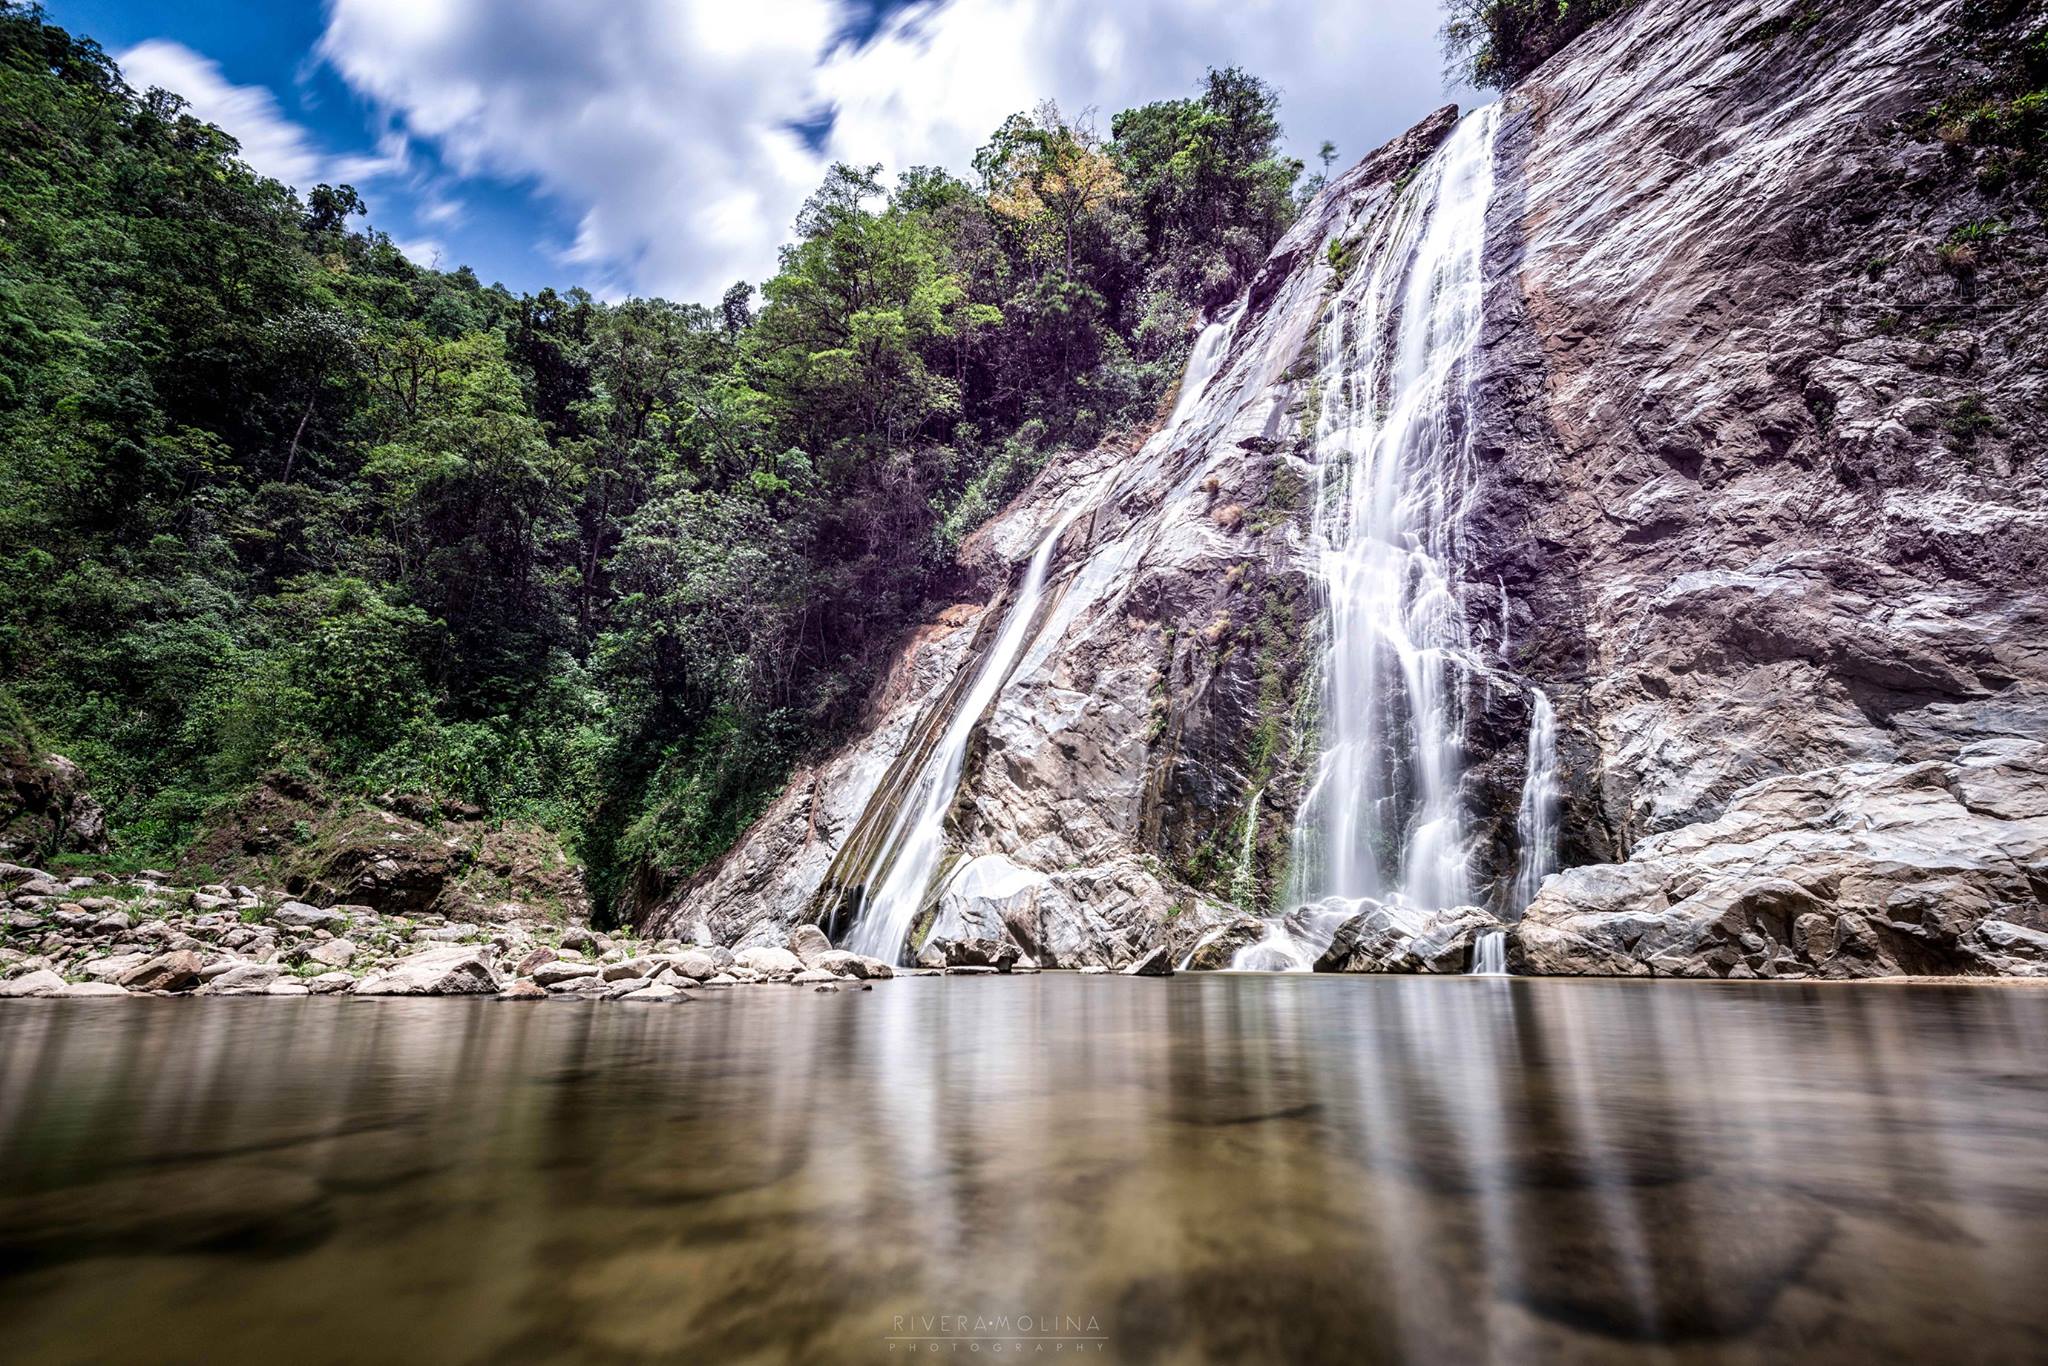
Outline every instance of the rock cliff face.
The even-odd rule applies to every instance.
[[[1896,972],[2048,972],[2048,503],[2039,456],[2048,433],[2048,265],[2037,214],[1924,120],[1967,68],[1964,4],[1651,1],[1589,32],[1505,98],[1494,143],[1482,337],[1470,360],[1476,470],[1453,569],[1472,648],[1459,660],[1471,887],[1488,906],[1323,915],[1325,968],[1458,971],[1474,936],[1506,915],[1509,967],[1524,972],[1859,976]],[[799,778],[728,857],[650,917],[650,931],[733,944],[778,943],[804,922],[843,935],[873,881],[877,839],[1000,626],[1034,546],[1067,516],[1029,642],[976,728],[944,827],[948,853],[918,935],[1009,938],[1047,965],[1128,964],[1160,944],[1191,966],[1225,966],[1284,912],[1291,825],[1314,750],[1315,587],[1304,527],[1315,460],[1315,346],[1360,231],[1404,205],[1403,187],[1456,123],[1443,109],[1342,177],[1303,215],[1235,309],[1203,336],[1178,408],[1148,441],[1060,460],[962,551],[985,601],[951,605],[911,638],[863,737]],[[1533,686],[1556,704],[1562,865],[1524,912],[1511,894]]]

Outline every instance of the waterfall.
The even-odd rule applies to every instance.
[[[1546,694],[1539,688],[1531,689],[1531,714],[1524,783],[1516,821],[1518,867],[1507,909],[1510,914],[1519,915],[1535,897],[1544,879],[1556,867],[1560,789],[1558,778],[1555,713]]]
[[[1492,150],[1497,110],[1490,107],[1467,116],[1346,254],[1356,263],[1332,302],[1319,341],[1315,498],[1310,534],[1317,586],[1325,607],[1320,670],[1319,756],[1293,832],[1290,896],[1295,904],[1362,897],[1428,912],[1469,902],[1468,838],[1460,801],[1464,662],[1471,653],[1458,571],[1462,523],[1473,480],[1470,355],[1481,325],[1484,218],[1492,187]]]
[[[1505,942],[1505,932],[1500,930],[1481,931],[1474,940],[1470,975],[1507,976]]]
[[[956,794],[973,729],[1002,688],[1033,630],[1057,544],[1077,513],[1070,512],[1058,518],[1037,545],[1016,596],[991,647],[979,665],[971,685],[898,808],[897,815],[877,853],[847,946],[856,952],[897,962],[943,860],[945,849],[945,816]]]

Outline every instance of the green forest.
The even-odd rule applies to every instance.
[[[465,270],[425,270],[363,224],[364,204],[345,184],[297,192],[244,166],[233,138],[191,116],[175,92],[131,90],[98,45],[9,2],[0,12],[0,715],[10,745],[60,751],[83,767],[121,859],[174,859],[236,795],[278,774],[341,798],[417,794],[544,827],[583,865],[600,914],[631,877],[670,882],[718,854],[779,787],[794,762],[845,731],[901,632],[925,613],[960,540],[1060,452],[1152,423],[1171,399],[1198,317],[1238,292],[1319,180],[1280,152],[1276,92],[1241,70],[1211,71],[1198,91],[1096,121],[1045,104],[996,128],[965,172],[835,165],[794,222],[774,277],[706,304],[637,298],[605,303],[578,289],[517,294]]]

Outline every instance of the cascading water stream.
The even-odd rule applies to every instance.
[[[1560,797],[1555,712],[1546,694],[1539,688],[1531,690],[1531,714],[1524,783],[1516,821],[1519,861],[1507,911],[1517,916],[1534,900],[1545,877],[1556,868]]]
[[[1268,939],[1241,952],[1236,966],[1290,968],[1310,965],[1353,904],[1369,897],[1398,912],[1439,910],[1469,901],[1467,835],[1459,801],[1463,716],[1461,668],[1470,648],[1457,571],[1461,528],[1472,485],[1469,359],[1482,322],[1484,219],[1493,184],[1492,153],[1497,111],[1490,106],[1467,117],[1345,254],[1357,263],[1332,303],[1319,342],[1315,499],[1310,532],[1323,615],[1319,728],[1320,754],[1294,826],[1288,898],[1298,911],[1269,927]]]
[[[846,943],[856,953],[897,961],[939,869],[945,850],[945,817],[958,787],[971,736],[984,711],[1000,692],[1031,635],[1045,591],[1051,561],[1060,539],[1077,514],[1070,511],[1059,517],[1035,549],[1022,582],[993,644],[979,665],[971,685],[903,801],[872,865],[881,882],[863,895],[857,920]]]
[[[932,892],[945,855],[945,817],[957,791],[973,730],[1022,660],[1033,638],[1053,553],[1062,534],[1090,502],[1084,497],[1062,516],[1039,543],[997,639],[897,807],[893,820],[876,852],[846,946],[861,953],[893,960],[907,952],[906,939]],[[1112,503],[1136,487],[1151,466],[1146,457],[1166,450],[1215,398],[1211,386],[1229,357],[1233,334],[1247,307],[1242,299],[1204,327],[1192,345],[1173,412],[1096,504]],[[1063,625],[1056,619],[1040,629],[1057,634]]]

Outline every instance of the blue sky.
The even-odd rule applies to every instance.
[[[973,148],[1009,113],[1045,98],[1108,115],[1137,103],[1191,93],[1206,67],[1239,64],[1281,87],[1290,149],[1307,160],[1327,136],[1347,164],[1461,91],[1445,92],[1436,48],[1437,0],[1364,0],[1335,17],[1328,0],[326,0],[326,4],[208,0],[45,0],[51,20],[100,40],[137,86],[166,85],[240,139],[252,165],[306,189],[321,180],[354,182],[371,205],[372,220],[423,263],[466,264],[517,289],[579,284],[609,298],[645,292],[708,301],[734,280],[765,277],[797,207],[832,159],[965,170]]]

